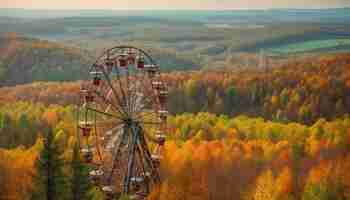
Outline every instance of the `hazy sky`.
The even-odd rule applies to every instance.
[[[350,0],[0,0],[0,7],[7,8],[33,8],[66,9],[235,9],[284,8],[318,8],[341,7],[350,6]]]

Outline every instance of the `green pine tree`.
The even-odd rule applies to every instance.
[[[82,199],[86,200],[90,200],[94,199],[94,196],[91,191],[93,191],[93,186],[90,182],[88,178],[89,172],[90,171],[89,167],[84,164],[81,160],[80,158],[79,149],[78,145],[75,145],[73,151],[73,156],[71,164],[72,175],[71,180],[71,192],[72,200],[82,200]]]
[[[64,165],[64,161],[62,157],[62,151],[58,144],[55,140],[55,136],[53,130],[50,126],[45,125],[43,129],[43,147],[41,151],[38,159],[36,163],[37,174],[34,178],[34,183],[35,187],[32,196],[32,200],[62,200],[67,199],[67,183],[65,175],[63,169]]]

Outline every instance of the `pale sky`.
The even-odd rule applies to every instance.
[[[255,9],[278,8],[323,8],[346,7],[350,6],[350,0],[0,0],[0,8],[19,8],[42,9],[221,9]]]

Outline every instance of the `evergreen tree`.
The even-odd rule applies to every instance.
[[[45,124],[43,130],[43,147],[35,164],[37,173],[33,180],[35,187],[32,196],[32,200],[62,200],[66,199],[67,189],[67,185],[66,178],[63,171],[64,161],[62,157],[62,151],[59,146],[55,140],[55,136],[51,127]]]
[[[235,106],[238,106],[236,105],[237,101],[237,97],[238,97],[237,91],[235,87],[231,86],[225,90],[224,106],[225,108],[224,113],[227,114],[231,114],[233,111]]]
[[[93,187],[89,180],[88,179],[89,171],[89,167],[88,167],[82,162],[80,158],[79,149],[78,145],[75,145],[73,151],[73,156],[71,164],[72,174],[71,180],[71,184],[72,200],[82,200],[80,199],[88,200],[93,199]]]

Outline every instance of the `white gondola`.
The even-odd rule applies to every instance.
[[[155,73],[158,69],[158,67],[156,65],[150,64],[148,65],[146,65],[144,66],[145,70],[150,71],[154,71]]]
[[[86,89],[82,89],[81,88],[80,93],[84,94],[88,93],[88,90]]]
[[[83,121],[79,121],[79,126],[82,127],[90,127],[94,124],[93,123],[92,121],[88,121],[82,120]]]
[[[89,176],[94,177],[99,177],[103,175],[105,173],[101,170],[93,170],[89,172]]]
[[[160,93],[159,94],[163,96],[167,96],[169,92],[166,90],[162,90],[158,92]]]
[[[159,160],[159,162],[162,158],[163,157],[157,154],[152,154],[151,157],[153,160]]]
[[[103,176],[104,172],[101,170],[93,170],[89,172],[89,178],[96,183],[99,182],[100,178]]]
[[[95,76],[100,76],[104,73],[101,71],[92,71],[91,70],[90,75]]]
[[[115,147],[115,145],[114,144],[110,144],[108,145],[107,145],[106,149],[109,150],[109,151],[114,149]]]
[[[140,183],[144,182],[145,178],[144,180],[144,177],[140,176],[136,177],[131,177],[130,181],[134,183]]]
[[[81,148],[81,153],[87,153],[91,151],[87,148],[83,148],[82,150]]]
[[[160,110],[157,112],[161,115],[168,115],[168,111],[166,110]]]
[[[147,171],[144,173],[141,174],[146,177],[150,177],[151,176],[151,172]]]
[[[163,86],[163,82],[159,81],[152,81],[152,87],[157,90],[161,90],[162,89],[164,85]]]
[[[102,186],[102,191],[106,193],[114,193],[114,190],[112,186],[104,186],[103,188]]]
[[[112,186],[109,185],[107,186],[102,187],[102,191],[105,193],[106,197],[107,200],[110,200],[114,198],[115,192],[115,191]]]

